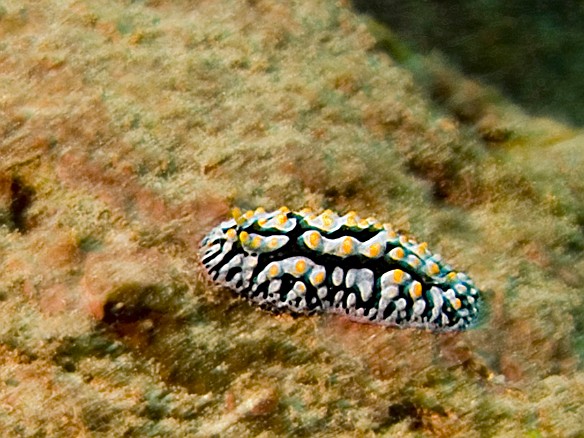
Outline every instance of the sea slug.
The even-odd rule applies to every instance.
[[[268,212],[261,208],[243,213],[238,209],[233,210],[233,218],[212,229],[202,240],[200,253],[201,259],[211,279],[266,309],[278,312],[309,314],[325,312],[343,314],[356,321],[391,326],[424,328],[437,331],[463,330],[470,327],[477,321],[480,298],[478,289],[466,274],[454,270],[437,255],[430,252],[425,242],[419,243],[414,239],[396,231],[388,224],[382,224],[373,218],[361,219],[354,211],[341,216],[329,210],[316,214],[309,210],[291,211],[284,207],[276,211]]]

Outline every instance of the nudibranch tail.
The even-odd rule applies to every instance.
[[[268,212],[261,208],[243,213],[235,208],[233,218],[218,225],[201,242],[201,259],[211,279],[266,309],[307,314],[326,312],[343,314],[356,321],[391,326],[424,328],[437,331],[460,330],[469,328],[477,321],[480,293],[466,274],[454,270],[442,261],[440,256],[429,251],[427,244],[395,231],[389,224],[383,224],[372,218],[361,219],[354,211],[341,216],[329,210],[316,214],[309,210],[291,211],[284,207],[276,211]]]

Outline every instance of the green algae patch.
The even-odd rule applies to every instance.
[[[396,435],[469,436],[487,434],[575,435],[581,409],[582,279],[581,135],[551,120],[534,119],[439,62],[424,60],[444,98],[432,101],[422,91],[423,78],[397,65],[388,55],[375,51],[376,42],[361,19],[345,5],[326,0],[293,5],[269,1],[91,3],[1,2],[0,156],[0,427],[6,436],[47,435],[283,436]],[[232,206],[274,209],[282,205],[369,214],[428,241],[432,250],[470,274],[484,294],[486,317],[478,329],[446,336],[414,330],[391,330],[352,323],[340,317],[293,317],[262,312],[208,282],[196,256],[201,237],[226,216]]]

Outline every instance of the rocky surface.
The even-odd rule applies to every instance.
[[[550,120],[533,119],[456,73],[432,64],[449,104],[440,107],[431,102],[410,74],[374,48],[376,41],[348,5],[328,0],[300,3],[219,1],[72,2],[0,1],[0,420],[5,436],[256,436],[374,436],[579,436],[584,416],[584,374],[580,365],[584,349],[583,275],[584,221],[582,135]],[[276,208],[280,206],[350,209],[388,221],[430,243],[431,248],[468,273],[484,291],[485,319],[478,329],[444,336],[416,330],[393,330],[351,323],[341,318],[272,316],[206,282],[196,256],[199,239],[234,206]],[[471,111],[473,118],[462,118],[457,110]]]

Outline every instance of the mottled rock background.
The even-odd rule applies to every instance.
[[[414,76],[379,50],[391,35],[354,14],[347,3],[329,0],[284,3],[273,1],[2,1],[0,5],[0,423],[3,436],[376,436],[581,436],[584,417],[584,258],[584,135],[549,119],[530,117],[495,92],[422,55],[416,62],[447,98],[438,106]],[[485,321],[473,331],[446,335],[359,325],[334,317],[295,318],[264,313],[205,281],[196,254],[199,240],[208,228],[228,214],[230,206],[275,208],[281,206],[350,209],[388,221],[430,243],[431,248],[468,273],[484,291]]]

